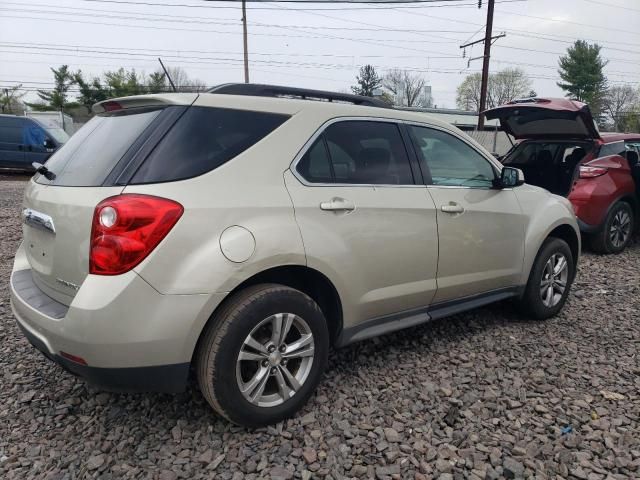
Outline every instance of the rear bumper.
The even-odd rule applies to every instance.
[[[100,368],[80,364],[50,352],[43,340],[30,330],[18,320],[17,324],[29,342],[47,358],[58,364],[70,373],[82,378],[89,383],[101,389],[117,392],[152,392],[177,393],[183,391],[187,381],[190,365],[189,363],[146,367],[118,368]]]
[[[15,264],[10,281],[11,308],[21,329],[32,344],[45,355],[71,372],[84,378],[89,382],[110,390],[175,392],[184,388],[196,342],[211,313],[223,298],[224,294],[162,295],[134,272],[112,277],[88,275],[68,307],[46,296],[34,283],[29,269],[25,267],[23,248],[17,251]],[[62,352],[84,360],[86,365],[62,357]]]

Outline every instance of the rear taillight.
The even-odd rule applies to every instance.
[[[96,206],[93,217],[90,246],[89,273],[100,275],[117,275],[129,271],[141,262],[160,242],[174,226],[183,213],[183,208],[178,202],[153,196],[137,194],[123,194],[105,199]]]
[[[580,166],[579,171],[579,177],[582,179],[586,179],[598,177],[603,175],[607,173],[607,168],[602,167],[584,166]]]

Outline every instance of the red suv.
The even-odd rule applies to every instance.
[[[601,253],[620,253],[631,240],[640,205],[640,167],[638,160],[640,149],[640,134],[600,133],[586,104],[566,99],[529,98],[512,102],[485,112],[487,119],[499,119],[503,129],[519,141],[501,160],[503,164],[522,169],[528,184],[540,186],[555,194],[567,197],[572,203],[582,232],[589,238],[592,249]]]

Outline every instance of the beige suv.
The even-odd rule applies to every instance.
[[[563,307],[575,274],[580,248],[579,230],[569,201],[525,183],[520,170],[505,167],[458,129],[422,114],[392,109],[365,97],[255,85],[223,85],[209,93],[136,96],[102,102],[93,107],[97,115],[52,156],[26,187],[23,215],[24,234],[11,277],[11,304],[21,330],[36,348],[69,371],[107,389],[175,392],[184,388],[192,369],[207,400],[218,413],[238,424],[254,426],[276,422],[295,413],[309,398],[321,379],[330,349],[508,298],[518,301],[532,319],[552,317]]]

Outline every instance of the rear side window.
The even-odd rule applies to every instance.
[[[625,145],[623,141],[614,142],[606,144],[601,147],[598,156],[598,158],[613,155],[622,155],[626,150]]]
[[[362,184],[395,185],[405,185],[414,183],[410,165],[405,146],[397,125],[393,123],[370,121],[341,121],[328,126],[323,134],[304,155],[296,167],[297,172],[311,183]]]
[[[86,124],[58,150],[49,159],[46,163],[47,168],[57,176],[51,182],[41,175],[35,180],[39,183],[63,186],[101,186],[107,176],[131,146],[160,113],[161,109],[124,110],[107,114],[97,115]]]
[[[174,181],[194,177],[215,169],[251,147],[285,122],[290,116],[279,114],[229,109],[199,107],[190,107],[157,146],[134,175],[130,183],[136,184]]]

